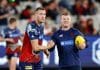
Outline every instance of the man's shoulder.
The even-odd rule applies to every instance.
[[[54,34],[52,35],[57,37],[61,32],[60,28],[59,30],[58,30],[53,33]]]
[[[32,26],[36,27],[36,23],[34,22],[30,22],[26,25],[28,26]]]
[[[77,32],[75,31],[79,31],[79,30],[75,28],[71,28],[71,30]]]
[[[82,32],[79,32],[81,31],[75,28],[72,28],[72,30],[77,36],[77,34],[82,35],[83,35]]]
[[[31,30],[32,29],[36,29],[36,27],[35,23],[31,22],[30,21],[27,25],[26,29]]]

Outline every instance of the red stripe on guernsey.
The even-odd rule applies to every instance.
[[[9,47],[6,48],[6,54],[9,54],[20,53],[21,50],[20,49],[21,46],[18,46],[15,50],[11,50],[11,48]]]
[[[20,57],[20,62],[26,62],[31,63],[35,62],[35,63],[40,61],[40,56],[32,52],[32,48],[30,40],[27,33],[25,33],[24,42],[23,40],[23,45]]]

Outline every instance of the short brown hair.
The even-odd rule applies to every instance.
[[[46,10],[44,8],[40,7],[37,8],[31,12],[30,16],[31,14],[31,16],[35,14],[37,12],[35,11],[42,10]]]
[[[17,19],[12,17],[12,18],[9,19],[9,24],[13,24],[12,23],[17,21]]]

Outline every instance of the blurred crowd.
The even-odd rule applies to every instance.
[[[96,5],[96,3],[100,3],[100,1],[98,0],[0,0],[0,29],[1,29],[7,26],[9,18],[12,16],[15,16],[19,21],[26,20],[24,21],[29,20],[30,20],[30,15],[32,11],[36,8],[40,7],[44,7],[46,9],[47,13],[46,16],[47,14],[47,20],[45,24],[45,32],[51,31],[51,33],[57,29],[60,23],[59,22],[59,13],[63,12],[61,11],[67,11],[65,10],[69,11],[73,18],[75,16],[76,18],[74,22],[73,21],[73,26],[78,29],[86,35],[99,35],[100,31],[99,31],[100,29],[98,29],[98,30],[94,27],[95,23],[93,19],[94,18],[88,17],[90,18],[86,18],[86,16],[94,16],[98,13],[98,9]],[[19,24],[19,28],[22,23],[24,24],[24,22],[19,22],[20,26]]]

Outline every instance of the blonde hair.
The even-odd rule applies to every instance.
[[[63,9],[62,11],[61,9],[60,15],[70,15],[70,13],[67,9]]]

